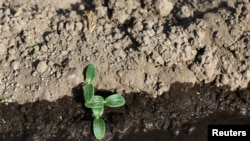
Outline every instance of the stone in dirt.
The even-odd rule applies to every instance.
[[[168,0],[157,0],[155,3],[156,9],[159,13],[161,16],[168,16],[172,10],[173,8],[173,3]]]
[[[45,61],[40,61],[37,66],[36,69],[36,71],[40,73],[44,73],[46,71],[47,67],[47,65]]]
[[[11,64],[11,66],[13,70],[17,70],[19,68],[20,62],[18,61],[13,61]]]
[[[1,55],[6,54],[7,50],[6,45],[4,43],[0,42],[0,55],[3,56]]]

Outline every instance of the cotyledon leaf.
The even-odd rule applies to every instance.
[[[84,95],[84,99],[86,103],[87,103],[93,100],[95,91],[94,88],[95,87],[91,84],[86,84],[84,87],[83,91]]]
[[[103,97],[96,95],[95,95],[93,99],[91,101],[87,102],[85,102],[85,106],[89,108],[93,108],[91,109],[96,108],[103,108],[104,106],[104,101]]]
[[[95,79],[96,73],[96,72],[94,64],[89,64],[86,71],[86,81],[88,84],[93,83],[91,82]]]
[[[93,122],[93,128],[94,134],[96,138],[96,139],[100,140],[104,138],[105,134],[106,130],[105,132],[106,129],[104,120],[101,118],[95,118]]]
[[[109,107],[119,107],[124,105],[125,104],[125,100],[123,96],[120,94],[115,94],[108,96],[105,100],[105,105]]]

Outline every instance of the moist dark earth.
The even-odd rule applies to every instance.
[[[106,123],[106,136],[103,140],[114,141],[135,141],[139,140],[150,141],[164,141],[168,140],[175,141],[186,141],[190,140],[195,141],[207,141],[207,124],[250,124],[250,85],[245,89],[239,89],[235,91],[229,91],[227,86],[217,87],[212,84],[204,84],[176,83],[171,86],[170,91],[157,98],[153,98],[144,92],[138,93],[124,94],[126,101],[126,105],[119,108],[109,108],[105,109],[104,119]],[[72,89],[73,96],[67,96],[52,102],[43,100],[32,103],[28,103],[21,105],[16,103],[0,104],[0,141],[55,141],[95,141],[92,131],[92,119],[91,110],[84,107],[81,87],[76,87]],[[107,96],[113,92],[105,90],[97,90],[97,94]]]
[[[212,123],[223,124],[250,124],[250,31],[250,0],[123,0],[60,0],[0,0],[0,99],[8,99],[7,102],[0,103],[0,141],[94,141],[91,110],[84,107],[81,87],[76,85],[83,83],[82,69],[91,63],[95,64],[98,75],[94,84],[97,89],[97,94],[107,96],[113,93],[120,93],[126,98],[126,105],[119,108],[107,108],[103,117],[107,125],[105,141],[131,141],[135,140],[150,141],[186,141],[207,141],[207,125]]]

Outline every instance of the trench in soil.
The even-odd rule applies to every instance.
[[[205,84],[207,85],[197,84],[193,85],[188,83],[176,83],[171,86],[170,91],[157,98],[153,98],[144,92],[138,93],[124,94],[126,101],[126,105],[119,108],[106,108],[103,117],[106,123],[106,136],[103,140],[118,141],[134,141],[138,140],[151,141],[163,141],[168,140],[177,141],[203,141],[207,140],[207,124],[250,124],[250,86],[242,90],[230,91],[228,87],[217,87],[212,84]],[[60,141],[75,141],[86,140],[90,141],[95,140],[92,131],[92,119],[91,110],[84,107],[83,102],[82,89],[76,86],[72,91],[73,97],[64,97],[53,102],[43,101],[39,101],[32,103],[28,103],[21,105],[17,103],[0,104],[0,140],[3,141]],[[104,90],[98,90],[96,94],[107,96],[114,92]]]

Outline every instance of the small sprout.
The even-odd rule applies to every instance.
[[[188,87],[186,87],[184,91],[187,92],[188,92]]]
[[[62,116],[60,116],[58,117],[61,122],[63,120]]]
[[[188,87],[184,87],[186,88],[182,88],[181,91],[186,92],[188,92]]]
[[[35,52],[33,51],[39,48],[39,46],[37,45],[35,45],[31,47],[28,49],[29,54],[30,53]]]
[[[92,84],[92,82],[95,78],[96,72],[95,67],[93,64],[89,64],[86,71],[86,83],[83,87],[83,92],[85,103],[85,107],[92,109],[93,114],[94,118],[93,125],[94,136],[99,140],[103,139],[105,135],[105,132],[106,128],[104,120],[100,117],[103,115],[104,110],[104,106],[113,107],[119,107],[124,105],[125,104],[125,100],[123,96],[120,94],[115,94],[111,95],[104,99],[102,96],[96,95],[95,94],[94,87]]]
[[[4,104],[7,105],[12,102],[13,102],[13,100],[9,98],[3,98],[1,99],[0,100],[0,104]]]
[[[8,98],[4,98],[0,100],[0,103],[6,104],[10,101],[9,100]]]
[[[2,118],[1,120],[4,125],[6,123],[5,119]]]

